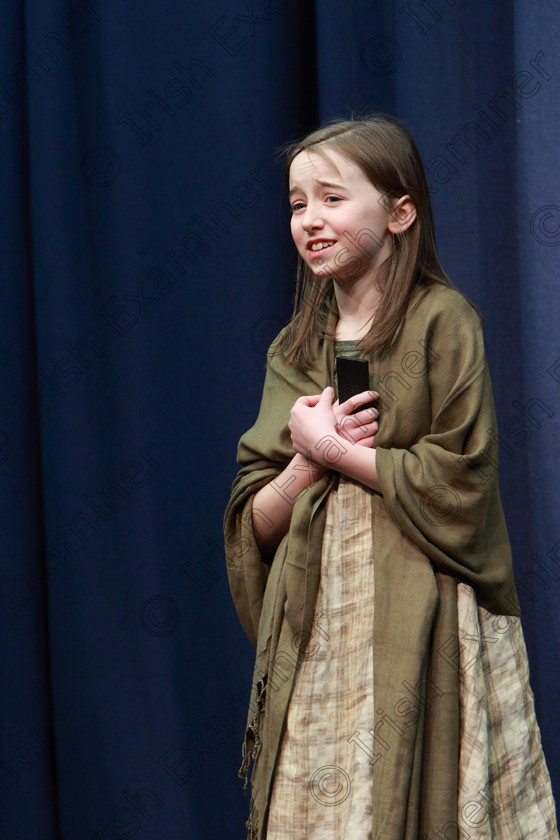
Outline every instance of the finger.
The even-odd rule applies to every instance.
[[[370,436],[374,433],[372,427],[346,422],[348,418],[347,416],[337,427],[337,431],[346,439],[353,443],[359,442],[362,438]]]
[[[355,418],[360,418],[362,423],[368,418],[372,421],[376,421],[379,416],[379,410],[374,407],[367,407],[369,408],[364,408],[357,411],[352,415]]]
[[[369,448],[373,448],[375,443],[375,436],[369,436],[371,437],[360,439],[362,440],[356,441],[356,445],[357,445]]]
[[[300,397],[296,400],[296,404],[309,407],[313,407],[318,403],[321,398],[321,393],[316,395],[304,395]]]
[[[379,413],[374,409],[364,409],[353,414],[345,415],[340,419],[340,425],[350,430],[363,429],[370,429],[373,424],[377,424]]]
[[[320,396],[320,400],[326,403],[330,406],[332,403],[334,395],[334,388],[331,386],[327,386],[323,391]]]
[[[345,413],[349,414],[360,405],[366,403],[374,401],[379,396],[377,392],[373,391],[365,391],[354,395],[340,405]]]
[[[355,401],[354,404],[355,407],[362,404],[374,401],[378,398],[379,394],[375,391],[368,390],[356,395],[352,398]]]
[[[357,433],[362,433],[362,436],[368,436],[371,434],[376,434],[379,430],[379,423],[375,420],[367,423],[361,424],[358,426]]]
[[[376,420],[372,420],[366,423],[361,422],[357,419],[358,415],[350,415],[343,418],[337,426],[337,431],[346,439],[352,442],[357,443],[364,439],[368,439],[376,435],[379,429],[379,424]]]

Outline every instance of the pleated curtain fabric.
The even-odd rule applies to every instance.
[[[560,560],[558,497],[560,354],[557,342],[559,224],[558,170],[559,12],[554,2],[462,3],[445,0],[339,4],[273,0],[123,4],[100,0],[7,0],[0,6],[1,362],[0,460],[2,544],[0,578],[0,836],[8,840],[243,837],[248,804],[237,777],[254,654],[237,621],[227,582],[221,524],[236,466],[236,442],[257,417],[267,347],[290,315],[296,263],[277,147],[332,118],[382,111],[401,117],[416,138],[427,169],[442,261],[453,280],[485,312],[485,342],[496,398],[502,494],[513,550],[538,719],[554,787],[560,793],[559,726],[553,700],[560,688],[557,651]]]

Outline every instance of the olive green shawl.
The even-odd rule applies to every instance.
[[[401,725],[376,724],[376,743],[382,745],[373,762],[374,779],[372,836],[374,840],[419,840],[423,836],[456,836],[459,720],[458,697],[457,579],[473,586],[479,604],[498,614],[519,615],[509,544],[498,488],[495,414],[479,316],[459,292],[440,286],[429,289],[411,311],[391,352],[370,357],[370,386],[379,393],[379,431],[376,439],[378,476],[384,495],[372,494],[372,532],[375,582],[372,636],[374,647],[374,699],[376,711]],[[330,471],[299,495],[293,506],[291,526],[278,547],[271,567],[262,560],[253,533],[252,495],[281,472],[294,455],[287,423],[293,403],[301,395],[317,394],[334,381],[334,341],[328,337],[316,338],[313,368],[303,373],[285,365],[272,344],[259,415],[254,426],[243,435],[238,445],[239,470],[223,520],[229,583],[239,619],[257,654],[241,773],[246,779],[252,755],[250,816],[247,825],[251,840],[264,838],[274,768],[295,675],[310,636],[320,572],[322,540],[328,495],[337,476]],[[326,336],[332,335],[337,316],[335,307],[328,313]]]

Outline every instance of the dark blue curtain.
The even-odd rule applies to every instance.
[[[3,481],[0,595],[0,839],[5,840],[107,838],[243,838],[248,805],[237,776],[253,658],[230,601],[220,525],[234,475],[237,440],[256,418],[267,346],[289,315],[296,263],[277,147],[331,118],[378,110],[398,115],[416,137],[429,174],[442,262],[459,287],[482,308],[498,413],[502,493],[514,552],[537,714],[557,797],[560,792],[559,726],[555,700],[559,694],[560,516],[558,506],[560,351],[557,338],[560,212],[558,188],[559,16],[555,1],[361,0],[355,3],[218,0],[212,3],[6,0],[1,6],[0,97],[2,221],[0,473]]]

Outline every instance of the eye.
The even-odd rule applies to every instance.
[[[295,202],[292,206],[292,212],[295,212],[305,206],[303,203],[304,202]]]
[[[341,201],[341,199],[339,197],[335,196],[327,196],[327,201],[332,201],[330,200],[337,202]]]

